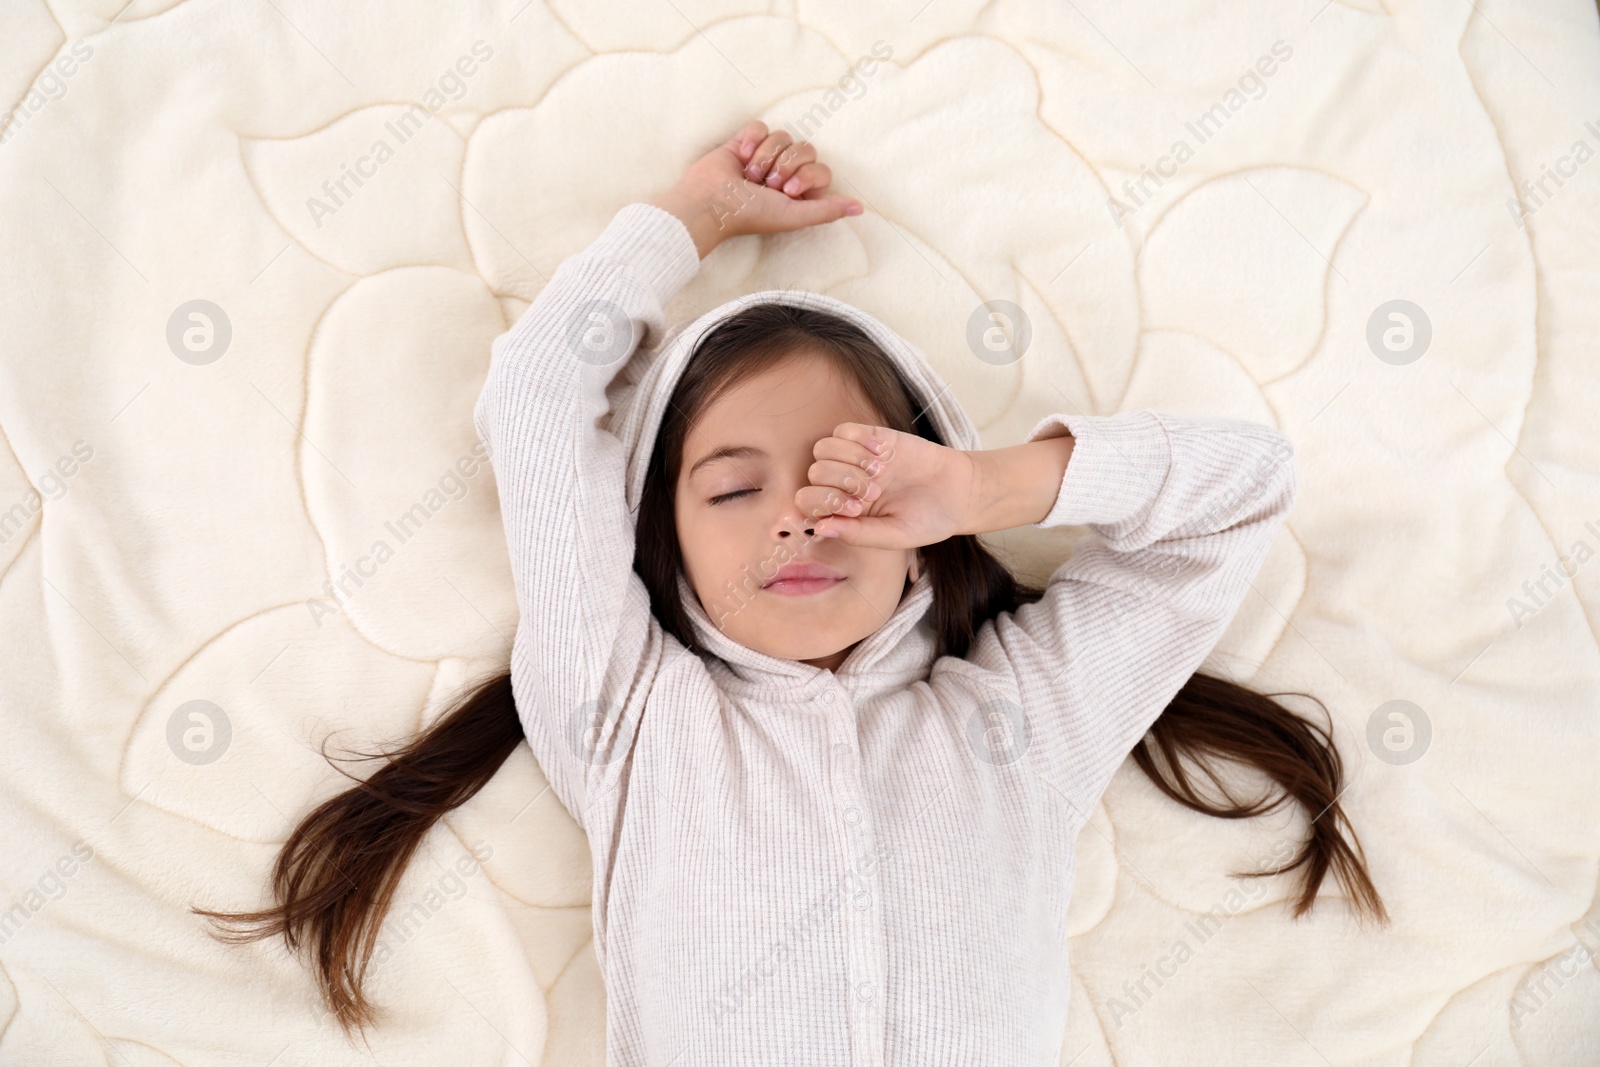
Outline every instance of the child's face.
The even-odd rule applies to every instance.
[[[863,548],[808,533],[815,523],[796,506],[795,495],[809,484],[814,445],[843,422],[881,422],[853,381],[844,380],[826,359],[803,350],[725,393],[703,412],[686,436],[675,495],[676,528],[687,577],[711,620],[732,640],[770,655],[836,670],[854,645],[880,627],[895,610],[906,587],[914,550]],[[788,596],[762,588],[781,565],[810,562],[834,568],[845,577],[817,593]],[[714,451],[740,446],[758,450],[695,465]],[[754,489],[712,505],[713,498]]]

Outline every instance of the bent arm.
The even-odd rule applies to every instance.
[[[1108,416],[1050,415],[1027,436],[1029,443],[1070,433],[1074,439],[1053,506],[1034,527],[1087,524],[1093,532],[1051,576],[1044,597],[998,617],[968,658],[1013,673],[1021,699],[1026,750],[1085,819],[1122,761],[1220,640],[1294,502],[1298,481],[1290,438],[1269,426],[1242,420],[1178,415],[1148,409]]]

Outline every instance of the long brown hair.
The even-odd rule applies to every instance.
[[[345,1032],[377,1021],[378,1010],[361,989],[383,919],[409,860],[438,818],[471,798],[491,779],[523,737],[507,671],[471,689],[431,726],[396,752],[362,755],[387,761],[376,773],[319,805],[293,829],[271,872],[276,906],[245,914],[191,909],[232,930],[212,936],[236,944],[283,934],[291,949],[308,948],[322,997]],[[1184,684],[1131,755],[1139,767],[1168,797],[1198,812],[1222,818],[1250,818],[1296,801],[1308,814],[1309,834],[1292,860],[1279,867],[1235,874],[1250,878],[1301,870],[1293,917],[1309,912],[1330,870],[1357,913],[1388,923],[1387,911],[1367,871],[1359,840],[1339,803],[1345,775],[1329,729],[1299,716],[1271,697],[1302,694],[1265,694],[1198,672]],[[701,412],[725,391],[803,348],[829,360],[859,386],[886,426],[945,443],[887,356],[858,326],[826,312],[779,303],[756,303],[725,319],[701,339],[672,395],[652,452],[636,525],[634,568],[647,587],[658,623],[690,650],[703,653],[676,589],[682,561],[674,517],[674,493],[687,432]],[[921,549],[932,586],[936,655],[963,657],[984,621],[1042,598],[1046,589],[1022,582],[973,535],[959,535]],[[1248,802],[1231,796],[1216,774],[1220,760],[1260,771],[1276,787]],[[1190,765],[1201,770],[1224,799],[1215,799],[1196,787]]]

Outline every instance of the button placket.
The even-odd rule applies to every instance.
[[[852,1062],[867,1064],[881,1062],[882,1041],[875,1009],[880,1006],[877,979],[878,932],[873,907],[877,900],[871,886],[872,879],[858,871],[859,857],[872,853],[872,839],[863,808],[858,740],[847,691],[834,679],[832,685],[820,698],[836,731],[831,747],[835,773],[831,777],[847,869],[850,905],[841,916],[847,935],[848,978],[856,1011],[858,1032],[865,1040]]]

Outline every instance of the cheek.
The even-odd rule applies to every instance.
[[[680,544],[685,550],[698,541],[700,532],[697,517],[691,509],[683,509],[679,508],[676,517],[676,530]]]
[[[692,562],[698,572],[714,568],[720,556],[727,554],[725,546],[729,539],[728,521],[717,516],[704,506],[690,506],[680,510],[677,517],[677,530],[680,552],[687,563]]]

